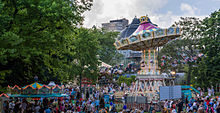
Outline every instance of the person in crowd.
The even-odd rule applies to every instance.
[[[184,101],[183,103],[182,99],[180,99],[178,105],[177,103],[178,113],[182,113],[180,112],[183,111],[183,107]]]
[[[213,97],[215,94],[213,85],[211,91]]]
[[[214,110],[211,104],[209,104],[206,110],[207,113],[214,113]]]
[[[208,96],[210,97],[212,95],[212,91],[209,87],[208,89]]]
[[[156,110],[154,109],[152,109],[152,113],[156,113]]]
[[[114,93],[115,92],[120,89],[118,88],[120,87],[115,87],[112,85],[104,86],[99,89],[95,89],[90,93],[86,88],[85,90],[85,94],[84,99],[78,88],[70,88],[68,93],[72,95],[69,97],[41,98],[43,99],[32,101],[28,101],[24,98],[13,98],[3,102],[3,113],[68,113],[79,112],[88,113],[92,112],[97,113],[117,113],[119,108],[116,102],[118,101]],[[219,97],[208,97],[198,96],[200,97],[195,97],[187,99],[188,97],[182,99],[176,100],[165,100],[161,106],[163,107],[162,113],[183,113],[181,112],[188,113],[206,113],[220,113],[220,107],[219,103],[220,101]],[[132,107],[128,105],[127,106],[127,101],[121,103],[122,105],[120,109],[122,113],[127,112],[130,110],[130,113],[142,113],[146,112],[145,110],[144,112],[145,107],[135,107],[132,109],[128,107]],[[152,101],[146,108],[147,111],[148,112],[153,113],[157,112],[155,110],[156,106],[155,106]],[[104,95],[110,95],[108,101],[106,99]],[[124,90],[128,90],[128,86],[124,86]],[[75,91],[74,94],[70,92]]]
[[[220,113],[220,104],[218,104],[216,108],[216,113]]]
[[[52,113],[51,109],[48,107],[46,107],[45,112],[46,113]]]
[[[149,113],[153,113],[152,112],[154,108],[153,102],[151,102],[148,109],[149,111]]]

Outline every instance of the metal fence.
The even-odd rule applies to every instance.
[[[135,96],[137,97],[133,96],[128,96],[126,99],[126,105],[128,109],[133,109],[131,108],[139,109],[144,108],[142,109],[147,110],[147,97],[141,96]]]

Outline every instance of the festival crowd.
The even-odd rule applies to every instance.
[[[126,95],[122,96],[120,100],[123,106],[119,110],[117,107],[117,100],[114,94],[116,92],[122,91],[129,90],[129,88],[122,88],[125,86],[117,87],[110,85],[98,89],[92,88],[84,88],[83,93],[80,93],[79,87],[66,89],[66,93],[69,93],[70,96],[66,97],[47,98],[43,98],[32,100],[27,100],[24,98],[11,98],[3,103],[3,108],[2,112],[5,113],[119,113],[117,112],[124,113],[145,113],[143,112],[155,113],[158,111],[158,107],[156,108],[157,103],[149,103],[145,109],[142,107],[138,109],[134,107],[129,109],[126,105]],[[208,96],[204,96],[203,93],[198,94],[196,97],[179,99],[177,100],[166,100],[162,102],[162,107],[159,108],[162,113],[220,113],[220,97],[214,95],[214,91],[213,94],[209,92]],[[110,96],[106,99],[105,97],[106,95]]]
[[[174,100],[166,100],[164,103],[164,108],[162,112],[165,113],[220,113],[220,98],[214,97],[211,98],[207,97],[203,97],[199,96],[201,97],[196,97],[189,99],[191,100],[186,99]]]
[[[116,110],[114,102],[114,97],[113,93],[116,90],[111,87],[113,86],[107,86],[109,87],[102,88],[99,90],[90,90],[89,89],[82,91],[85,92],[80,95],[80,91],[78,87],[76,88],[72,88],[66,89],[65,93],[70,93],[70,96],[66,97],[48,98],[42,98],[38,100],[27,101],[25,98],[11,98],[7,101],[4,101],[3,106],[3,113],[71,113],[75,112],[90,113],[97,113],[101,112],[106,113],[110,111],[112,112],[116,112]],[[110,94],[109,99],[110,100],[106,101],[105,102],[104,97],[106,94]]]

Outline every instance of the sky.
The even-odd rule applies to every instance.
[[[135,16],[139,17],[143,16],[148,15],[152,22],[156,24],[160,27],[162,28],[169,27],[176,21],[177,21],[182,17],[197,17],[202,19],[208,16],[213,12],[219,9],[220,9],[220,0],[93,0],[93,5],[90,11],[88,11],[83,14],[85,18],[83,27],[91,28],[94,25],[101,27],[101,23],[105,23],[110,21],[111,20],[119,19],[124,18],[128,19],[130,23]]]

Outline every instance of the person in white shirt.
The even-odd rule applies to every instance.
[[[172,113],[177,113],[176,110],[177,109],[172,109]]]
[[[209,87],[208,89],[208,96],[210,97],[212,93],[211,89]]]
[[[40,106],[39,105],[35,105],[35,113],[40,113],[39,110],[40,110]]]
[[[23,101],[21,105],[22,113],[26,110],[27,106],[26,100],[24,101]]]
[[[14,101],[11,101],[9,104],[9,109],[13,111],[14,107],[15,106]]]
[[[167,109],[168,107],[168,102],[169,101],[165,100],[164,108]]]
[[[212,91],[212,96],[214,96],[214,89],[212,85],[211,93]]]
[[[187,106],[186,110],[188,113],[190,109],[189,106]]]
[[[123,103],[125,103],[125,100],[123,95],[122,98]]]
[[[170,102],[170,105],[169,105],[171,109],[173,101],[172,99]]]
[[[200,91],[200,96],[203,96],[204,94],[202,88]]]
[[[195,102],[193,102],[193,109],[197,109],[197,103]]]

